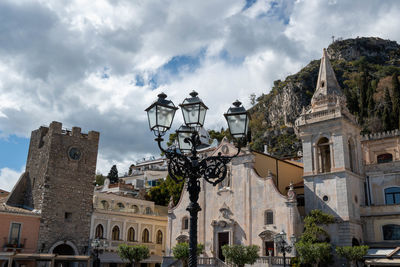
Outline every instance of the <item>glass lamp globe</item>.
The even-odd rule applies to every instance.
[[[239,101],[237,100],[233,103],[233,107],[230,107],[228,110],[224,115],[227,121],[230,132],[233,137],[237,139],[240,138],[245,138],[247,135],[248,128],[249,122],[249,117],[248,113],[245,108],[240,104],[243,104]]]
[[[199,126],[203,126],[206,114],[206,112],[208,108],[197,95],[199,94],[193,90],[190,94],[191,98],[186,98],[180,106],[182,110],[182,112],[186,126],[194,127]]]
[[[185,125],[181,125],[179,129],[176,131],[177,135],[179,149],[183,152],[189,152],[192,148],[192,144],[188,142],[184,142],[186,138],[190,138],[191,136],[195,131],[196,130],[192,127],[187,126]]]
[[[163,93],[158,95],[158,100],[149,106],[145,111],[147,111],[150,130],[154,132],[156,136],[157,135],[164,135],[166,131],[170,129],[175,113],[178,108],[174,105],[172,101],[166,99],[167,95]]]

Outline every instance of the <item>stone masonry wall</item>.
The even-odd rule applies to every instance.
[[[93,192],[94,187],[93,183],[96,167],[99,133],[91,131],[87,134],[81,134],[81,128],[75,127],[70,131],[62,130],[62,123],[52,122],[48,130],[41,128],[32,133],[31,145],[28,157],[27,169],[34,184],[34,207],[41,210],[41,221],[39,233],[38,250],[44,252],[50,252],[57,243],[73,243],[80,254],[84,254],[87,250],[90,228],[90,222],[92,210]],[[80,150],[80,158],[76,161],[69,156],[69,151],[72,147]]]

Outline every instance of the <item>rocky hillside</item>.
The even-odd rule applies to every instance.
[[[338,80],[347,98],[349,110],[357,116],[365,131],[380,131],[399,127],[398,111],[390,118],[390,125],[382,123],[383,112],[390,112],[384,110],[388,99],[384,100],[385,90],[389,91],[392,101],[391,106],[397,103],[396,92],[393,93],[393,82],[392,76],[398,76],[400,72],[400,46],[393,41],[370,37],[342,40],[332,43],[327,49]],[[252,116],[251,128],[253,141],[251,145],[254,150],[263,151],[264,145],[268,145],[268,151],[275,156],[282,157],[295,156],[302,146],[297,138],[293,128],[294,122],[304,107],[309,106],[317,81],[320,60],[313,60],[296,74],[289,76],[283,81],[279,80],[275,81],[273,87],[268,94],[264,94],[258,97],[256,103],[251,110]]]

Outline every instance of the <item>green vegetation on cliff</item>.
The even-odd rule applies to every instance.
[[[400,118],[400,46],[395,42],[373,37],[369,38],[360,38],[337,41],[330,45],[327,50],[338,81],[347,99],[347,105],[350,112],[356,116],[364,132],[377,132],[399,128]],[[296,156],[301,147],[300,141],[297,137],[293,128],[295,119],[299,116],[303,108],[307,108],[310,104],[317,82],[320,60],[314,60],[297,73],[287,77],[284,81],[276,80],[273,87],[268,94],[264,94],[256,98],[255,104],[251,110],[252,120],[250,125],[252,133],[252,139],[251,148],[258,151],[264,151],[264,145],[268,146],[268,152],[279,157],[291,157]]]

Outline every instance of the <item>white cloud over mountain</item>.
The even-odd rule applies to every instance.
[[[120,171],[125,172],[130,163],[145,156],[159,153],[149,130],[144,110],[162,90],[178,105],[194,88],[209,107],[206,126],[210,128],[226,127],[222,115],[237,97],[249,107],[249,95],[268,92],[274,80],[281,79],[297,71],[311,60],[319,58],[323,47],[327,47],[331,41],[331,36],[350,38],[360,36],[375,36],[400,41],[400,33],[396,28],[400,23],[400,5],[398,1],[321,1],[317,0],[297,1],[274,1],[258,0],[252,4],[241,1],[222,0],[216,1],[180,1],[176,0],[116,1],[97,0],[93,1],[36,1],[0,1],[0,138],[13,134],[29,138],[30,131],[54,120],[63,122],[65,127],[80,126],[84,131],[96,130],[101,132],[98,170],[106,174],[113,163],[119,163]],[[5,175],[10,169],[2,169],[1,176]],[[181,119],[178,113],[176,126]]]

